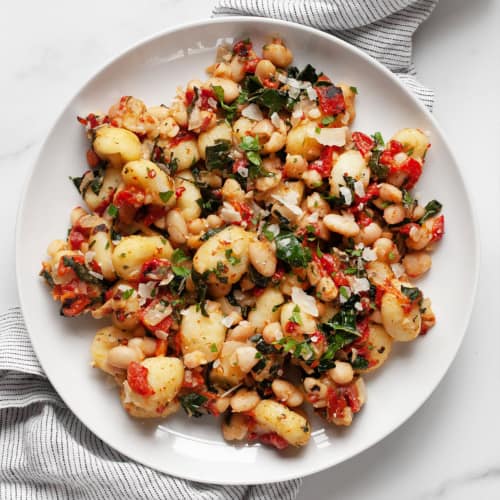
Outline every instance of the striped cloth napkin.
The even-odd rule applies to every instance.
[[[145,500],[153,498],[173,500],[193,499],[212,500],[293,500],[297,496],[301,483],[301,479],[259,486],[234,486],[206,485],[187,481],[163,474],[131,461],[105,444],[88,430],[67,408],[51,386],[40,366],[32,349],[20,310],[17,306],[0,315],[0,450],[0,498],[21,500],[36,499],[107,499]],[[403,80],[428,107],[432,107],[433,93],[417,82],[411,56],[411,37],[417,27],[432,11],[438,0],[217,0],[214,15],[230,15],[243,14],[278,18],[309,25],[329,32],[363,49],[387,66]]]

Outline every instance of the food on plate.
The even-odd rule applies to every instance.
[[[431,269],[431,254],[444,233],[444,220],[438,200],[421,205],[411,191],[421,176],[429,143],[428,135],[416,128],[403,128],[386,142],[378,131],[370,135],[353,128],[357,88],[334,80],[308,64],[301,70],[292,65],[293,53],[280,38],[271,40],[258,55],[249,39],[218,49],[216,62],[208,68],[208,80],[192,80],[178,90],[172,104],[149,107],[137,97],[124,96],[105,113],[93,113],[78,119],[85,127],[90,143],[86,156],[88,170],[72,179],[85,204],[72,210],[68,238],[51,242],[41,272],[66,318],[87,314],[111,323],[97,332],[91,346],[92,364],[115,379],[124,409],[135,418],[164,418],[182,408],[191,416],[222,415],[222,434],[227,441],[258,441],[280,449],[307,444],[312,430],[304,409],[307,405],[332,425],[349,426],[366,401],[364,375],[381,367],[389,359],[393,342],[409,342],[426,333],[436,323],[430,301],[413,282]]]

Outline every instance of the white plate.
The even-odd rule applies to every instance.
[[[25,318],[37,356],[54,387],[79,419],[104,441],[130,458],[167,473],[199,481],[231,484],[271,482],[307,475],[339,463],[370,447],[393,431],[412,415],[434,390],[451,363],[462,340],[469,318],[476,285],[478,262],[478,241],[468,196],[455,159],[434,119],[391,73],[357,49],[329,35],[299,25],[266,19],[233,18],[206,21],[171,30],[146,40],[115,59],[86,84],[68,104],[50,133],[31,174],[18,215],[17,238],[17,273],[20,298]],[[177,87],[194,78],[203,78],[205,68],[214,61],[215,48],[219,43],[250,36],[259,48],[265,37],[278,32],[292,47],[298,67],[310,63],[338,81],[345,81],[359,88],[355,129],[371,133],[380,130],[386,138],[403,126],[419,127],[430,132],[432,144],[423,177],[417,188],[425,202],[437,197],[443,204],[446,217],[446,235],[434,256],[432,271],[419,284],[433,302],[438,322],[428,335],[409,344],[398,344],[386,366],[367,380],[368,401],[350,429],[333,429],[314,418],[312,439],[304,449],[280,453],[259,445],[232,446],[223,442],[218,423],[210,417],[189,420],[181,414],[162,422],[143,422],[130,419],[120,406],[116,389],[106,384],[101,373],[90,368],[89,346],[98,325],[94,320],[61,318],[45,284],[37,276],[48,243],[55,238],[64,238],[69,224],[69,211],[81,201],[67,176],[78,176],[85,168],[86,138],[75,117],[100,109],[105,110],[122,95],[132,95],[142,98],[149,104],[168,103]]]

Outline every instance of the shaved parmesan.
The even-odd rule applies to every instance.
[[[319,218],[319,213],[317,212],[315,212],[311,214],[307,217],[307,222],[310,223],[314,223],[318,222]]]
[[[355,181],[354,186],[354,191],[357,196],[362,197],[365,195],[365,191],[364,186],[362,182],[358,180],[359,181]]]
[[[310,100],[316,100],[317,98],[317,94],[316,90],[312,87],[308,87],[306,91],[307,95]]]
[[[89,274],[97,279],[102,280],[104,279],[103,275],[99,273],[95,272],[91,270],[89,270]]]
[[[341,186],[339,189],[340,194],[342,195],[345,201],[345,204],[349,206],[350,205],[352,204],[353,199],[351,190],[347,187],[345,186]]]
[[[355,293],[359,293],[363,292],[371,290],[370,289],[370,283],[368,279],[366,278],[354,278],[353,280],[352,287],[352,291]]]
[[[96,253],[92,251],[87,251],[89,252],[86,252],[84,257],[85,259],[85,263],[88,264],[95,258]]]
[[[270,195],[275,199],[292,212],[295,216],[302,216],[303,210],[297,205],[298,199],[298,193],[295,191],[287,191],[284,196],[276,195]]]
[[[138,286],[138,294],[140,298],[140,305],[142,305],[147,301],[145,300],[153,297],[153,291],[155,290],[156,284],[153,280],[149,282],[145,283],[140,283]]]
[[[301,311],[306,313],[314,317],[320,316],[319,314],[315,299],[311,296],[306,293],[300,288],[296,287],[292,287],[292,292],[291,297],[293,302],[299,307]]]
[[[405,275],[405,270],[403,265],[399,263],[393,263],[392,265],[391,263],[391,268],[397,278],[401,277],[404,273]]]
[[[258,105],[254,103],[251,103],[242,110],[241,114],[245,117],[251,119],[249,120],[260,121],[264,119],[263,115]]]
[[[234,318],[230,315],[226,316],[221,320],[221,322],[226,328],[230,328],[233,324],[234,322]]]
[[[310,129],[309,135],[317,140],[320,144],[328,146],[344,146],[346,142],[346,137],[347,127],[339,127],[337,128],[320,128]]]
[[[157,306],[147,308],[143,316],[144,322],[150,325],[154,326],[158,324],[162,321],[172,313],[172,306],[165,306],[160,303],[155,305]]]
[[[274,238],[275,237],[280,234],[280,228],[278,224],[271,224],[267,226],[266,231],[268,231],[273,234]]]
[[[281,120],[277,112],[273,112],[270,117],[271,122],[275,128],[279,128],[281,124]]]
[[[224,202],[222,207],[220,211],[220,217],[227,223],[241,222],[241,214],[228,202]]]
[[[405,162],[406,161],[408,157],[406,153],[402,152],[400,152],[395,155],[394,154],[394,159],[395,163],[399,165]]]
[[[207,101],[208,105],[214,109],[218,108],[217,107],[217,102],[214,98],[210,97]]]
[[[246,178],[248,177],[249,173],[247,168],[243,166],[239,166],[237,169],[237,172],[241,177]]]
[[[362,253],[362,257],[366,262],[374,261],[377,259],[377,255],[375,251],[372,249],[368,247],[365,247]]]

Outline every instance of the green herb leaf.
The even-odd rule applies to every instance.
[[[401,287],[401,292],[406,296],[413,302],[422,299],[422,293],[418,287],[407,287],[403,285]]]
[[[216,344],[214,343],[213,342],[210,346],[210,351],[214,353],[218,352],[218,349]]]
[[[318,80],[318,76],[315,69],[312,65],[308,64],[304,67],[304,68],[296,77],[297,80],[302,81],[308,81],[312,83],[313,85]]]
[[[183,250],[179,248],[178,248],[173,251],[172,255],[171,260],[174,264],[178,264],[185,261],[189,259],[189,257],[185,254]]]
[[[374,139],[376,146],[379,146],[383,147],[385,144],[384,140],[381,133],[378,131],[372,135],[373,140]]]
[[[258,138],[250,135],[248,135],[243,137],[239,145],[241,149],[247,152],[249,151],[253,151],[257,152],[260,150],[260,146]]]
[[[280,233],[275,239],[277,249],[276,254],[278,258],[293,267],[300,267],[305,268],[312,258],[309,248],[303,246],[299,239],[293,233]]]
[[[292,314],[288,320],[299,325],[302,325],[302,321],[300,313],[301,313],[301,311],[298,305],[295,305],[294,309],[292,310]]]
[[[350,86],[350,90],[356,95],[358,94],[358,90],[357,87],[353,86]]]
[[[323,118],[322,119],[321,121],[322,125],[327,126],[334,122],[335,121],[335,117],[333,116],[327,116]]]
[[[413,197],[407,190],[403,189],[402,190],[402,195],[403,193],[402,199],[403,205],[405,208],[409,208],[412,207],[415,202],[415,200]]]
[[[225,116],[226,120],[231,123],[234,119],[237,108],[236,104],[231,105],[227,105],[224,101],[224,89],[220,86],[211,86],[218,100],[221,107],[225,112]]]
[[[355,360],[351,362],[352,368],[355,369],[362,370],[368,368],[369,364],[368,360],[362,356],[358,355],[355,359]]]
[[[77,262],[70,256],[65,255],[63,258],[63,262],[64,266],[71,268],[75,273],[79,279],[86,282],[90,284],[101,285],[103,284],[103,281],[92,275],[88,269],[84,265]]]
[[[113,204],[111,203],[108,207],[107,211],[108,215],[112,217],[112,218],[116,218],[119,213],[119,209]]]
[[[174,194],[174,191],[170,190],[169,191],[161,192],[159,192],[160,200],[161,198],[162,202],[167,203]]]
[[[70,176],[69,178],[73,183],[77,190],[80,192],[80,188],[83,178],[84,177],[72,177]]]
[[[241,259],[232,254],[234,253],[233,252],[232,249],[227,249],[225,252],[225,254],[226,258],[231,265],[235,265],[241,262]]]
[[[373,151],[368,164],[370,169],[374,176],[379,180],[384,180],[387,178],[389,170],[386,165],[380,163],[380,158],[382,154],[382,151],[378,150]]]
[[[199,394],[195,393],[190,393],[183,396],[179,396],[179,400],[183,408],[187,414],[191,417],[200,417],[202,414],[200,410],[205,403],[207,402],[208,398]]]
[[[230,142],[225,140],[221,140],[212,146],[206,147],[206,165],[208,170],[216,169],[221,170],[232,164],[232,160],[229,156],[230,148]]]
[[[188,277],[191,273],[192,272],[188,269],[181,266],[172,265],[172,271],[174,274],[174,275],[182,277]]]
[[[132,288],[130,288],[126,290],[121,292],[121,298],[125,300],[126,300],[131,297],[134,293],[134,289]]]
[[[440,212],[442,208],[442,204],[436,200],[433,200],[426,204],[425,208],[425,212],[421,219],[418,222],[421,224],[427,220]]]

